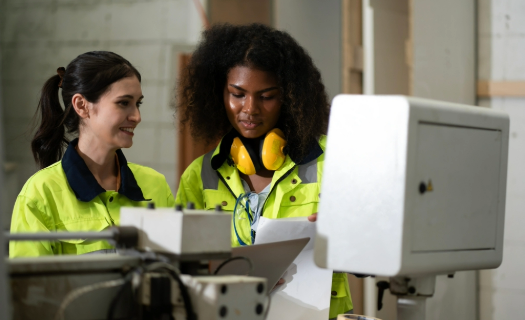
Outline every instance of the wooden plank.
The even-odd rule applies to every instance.
[[[268,25],[272,25],[272,1],[268,0],[208,0],[208,10],[211,24],[222,23],[241,24],[260,23]]]
[[[362,74],[363,68],[362,30],[362,0],[343,0],[342,3],[342,62],[343,68],[342,75],[343,79],[342,88],[343,93],[362,94],[363,92]]]
[[[525,97],[525,81],[477,81],[477,96],[480,97]]]
[[[363,315],[364,313],[364,297],[363,293],[364,287],[364,282],[362,278],[358,278],[351,274],[348,274],[348,278],[351,295],[353,306],[353,310],[354,314]]]

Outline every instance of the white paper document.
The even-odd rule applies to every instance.
[[[315,223],[308,221],[306,217],[300,218],[268,219],[261,216],[257,229],[255,244],[259,244],[310,237],[310,241],[288,269],[283,276],[285,283],[277,287],[271,294],[271,304],[267,320],[324,320],[328,319],[329,313],[332,274],[332,270],[319,268],[315,264],[313,258],[313,243],[315,235]]]

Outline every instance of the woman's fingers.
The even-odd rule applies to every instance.
[[[279,280],[275,285],[273,289],[277,288],[276,287],[285,283],[285,280],[282,278],[279,279]]]
[[[313,214],[309,216],[308,215],[308,220],[311,222],[315,222],[317,219],[317,213],[315,213]]]

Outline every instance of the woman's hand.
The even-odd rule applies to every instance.
[[[315,222],[317,219],[317,213],[311,214],[313,215],[308,216],[308,220],[311,222]],[[285,283],[285,280],[282,278],[280,278],[278,282],[276,284],[272,290],[274,290],[276,287]]]
[[[279,279],[279,280],[275,285],[272,290],[274,290],[279,286],[285,283],[285,280],[282,278]]]

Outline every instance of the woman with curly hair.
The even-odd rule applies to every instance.
[[[315,221],[319,203],[326,136],[330,108],[320,73],[305,50],[288,34],[260,24],[252,24],[247,26],[218,25],[204,32],[203,39],[194,53],[180,83],[181,91],[177,112],[183,126],[188,126],[194,139],[209,143],[222,139],[216,149],[196,159],[182,175],[175,203],[186,205],[191,202],[198,209],[213,210],[219,204],[224,211],[234,212],[232,224],[232,246],[251,245],[254,240],[259,216],[274,219],[279,218],[308,216],[310,221]],[[353,310],[346,274],[334,273],[332,287],[330,318]]]

